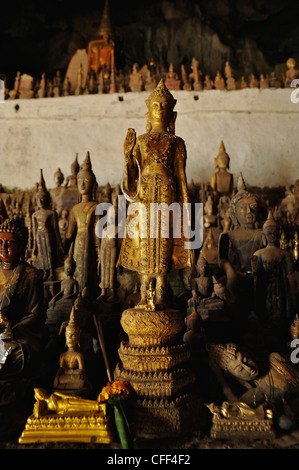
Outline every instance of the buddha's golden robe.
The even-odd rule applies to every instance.
[[[130,207],[129,207],[126,227],[127,231],[121,247],[118,264],[128,269],[147,275],[166,275],[172,269],[182,269],[191,265],[191,252],[185,245],[186,240],[183,228],[183,202],[187,202],[183,197],[181,189],[181,176],[180,169],[185,169],[186,159],[186,153],[184,141],[180,138],[170,133],[148,132],[138,137],[132,153],[140,167],[140,190],[135,202],[143,204],[143,210],[137,213],[147,214],[145,219],[142,214],[137,224],[132,225],[132,219],[136,218],[136,213],[130,215]],[[173,203],[178,203],[180,207],[180,217],[174,217],[171,210],[167,212],[158,211],[157,217],[153,217],[151,213],[151,203],[161,204],[165,203],[169,206]],[[136,167],[135,177],[128,179],[128,187],[131,193],[136,193],[138,176]],[[169,236],[165,236],[164,227],[169,223]],[[179,233],[174,227],[174,223],[180,224]],[[132,226],[136,232],[132,238]],[[177,232],[182,236],[177,238]]]

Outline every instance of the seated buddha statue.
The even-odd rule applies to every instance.
[[[43,283],[41,274],[36,268],[23,261],[29,235],[22,219],[14,219],[8,219],[0,225],[0,308],[1,314],[7,321],[1,322],[0,357],[0,406],[1,412],[7,404],[23,401],[23,410],[26,406],[28,386],[40,373],[41,355],[46,337],[43,297]]]
[[[216,192],[219,196],[230,195],[233,189],[233,175],[227,171],[229,167],[230,158],[225,149],[223,141],[221,141],[218,155],[215,159],[215,169],[218,171],[212,175],[211,180],[211,186],[212,190]]]
[[[68,349],[60,355],[59,362],[59,369],[55,377],[53,385],[53,391],[63,391],[63,393],[85,397],[85,398],[91,395],[91,387],[86,374],[84,360],[84,356],[79,349],[80,337],[80,324],[77,320],[76,316],[78,311],[73,306],[69,321],[65,329],[66,345]]]

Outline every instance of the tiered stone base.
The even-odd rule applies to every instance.
[[[195,377],[188,365],[190,355],[189,348],[181,341],[181,334],[184,324],[184,317],[181,311],[171,309],[158,311],[151,311],[136,308],[125,310],[122,315],[121,324],[129,338],[129,342],[122,342],[118,352],[122,363],[117,364],[114,374],[115,380],[124,380],[129,381],[137,396],[127,404],[130,415],[130,425],[135,436],[146,438],[178,437],[200,427],[204,413],[204,408],[200,399],[191,392]]]

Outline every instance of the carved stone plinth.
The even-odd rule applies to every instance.
[[[40,442],[75,442],[108,444],[112,442],[112,434],[109,428],[107,416],[105,412],[74,414],[70,415],[50,414],[37,417],[32,414],[27,420],[25,429],[19,439],[19,443],[26,444]],[[103,404],[104,408],[106,409],[105,405]]]
[[[173,437],[179,437],[199,428],[204,422],[205,416],[200,398],[190,393],[186,393],[172,399],[140,399],[135,402],[130,402],[130,411],[132,418],[131,427],[135,436],[149,439]]]
[[[114,374],[115,379],[129,382],[134,389],[138,396],[142,397],[155,399],[163,397],[163,398],[167,398],[175,396],[194,383],[194,374],[190,369],[184,368],[180,368],[169,371],[141,372],[137,372],[125,369],[121,364],[117,364]]]
[[[235,418],[237,419],[230,418],[230,419],[213,416],[213,425],[210,432],[211,437],[221,439],[237,439],[235,438],[244,439],[273,439],[276,435],[273,426],[273,419],[245,419]]]
[[[129,404],[130,422],[134,435],[138,437],[150,438],[169,437],[177,437],[200,427],[202,420],[202,414],[203,406],[200,399],[193,395],[191,391],[195,378],[188,364],[190,356],[190,351],[186,344],[182,342],[182,334],[184,323],[184,315],[178,310],[171,309],[159,310],[150,310],[138,308],[124,310],[121,320],[121,324],[129,339],[129,342],[122,342],[118,351],[122,363],[117,364],[114,374],[115,380],[124,380],[130,383],[136,394],[136,398],[131,400]]]

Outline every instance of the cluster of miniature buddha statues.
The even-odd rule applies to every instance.
[[[229,171],[230,158],[222,140],[215,158],[215,172],[208,183],[187,183],[185,172],[186,152],[184,141],[175,134],[175,100],[162,79],[146,101],[148,109],[146,133],[137,137],[133,129],[128,130],[124,145],[125,181],[113,188],[109,183],[99,188],[92,166],[92,158],[88,152],[80,164],[77,155],[66,178],[58,167],[54,175],[55,187],[48,190],[42,169],[34,190],[17,195],[2,193],[0,236],[1,335],[0,352],[0,403],[7,404],[7,387],[18,390],[18,384],[26,382],[28,388],[39,377],[39,358],[43,358],[47,379],[40,380],[51,391],[89,399],[99,390],[93,390],[106,382],[105,372],[99,375],[99,356],[104,357],[107,370],[107,356],[113,352],[103,350],[103,338],[96,327],[96,318],[118,318],[132,337],[129,343],[121,346],[118,354],[137,372],[118,368],[119,373],[144,381],[147,395],[152,385],[146,381],[155,369],[143,374],[150,355],[158,353],[155,368],[164,354],[180,367],[164,371],[168,379],[178,376],[182,394],[177,400],[190,400],[184,391],[182,375],[190,382],[181,362],[190,354],[196,389],[206,403],[221,403],[216,393],[231,403],[243,402],[238,408],[275,405],[285,414],[284,404],[292,405],[293,418],[298,412],[299,369],[290,359],[292,339],[299,338],[298,301],[299,293],[298,244],[299,220],[299,179],[283,193],[275,187],[271,194],[262,188],[247,188],[243,175],[234,176]],[[109,202],[105,224],[117,217],[118,199],[123,193],[127,202],[142,202],[148,210],[152,202],[171,205],[174,201],[203,203],[203,245],[193,250],[184,245],[185,236],[178,240],[174,236],[138,237],[99,236],[96,228],[103,215],[96,210],[101,202]],[[158,324],[165,329],[165,338],[155,332]],[[155,391],[166,386],[165,376],[160,384],[155,382]],[[185,320],[185,327],[181,329],[180,314]],[[128,211],[127,229],[133,216]],[[114,343],[113,338],[106,338],[106,344]],[[149,336],[137,330],[145,328]]]
[[[279,79],[274,71],[269,74],[261,74],[257,76],[253,73],[246,75],[233,72],[230,62],[226,61],[224,71],[218,71],[214,77],[203,73],[200,69],[198,60],[193,58],[188,72],[185,65],[181,64],[179,72],[175,70],[171,63],[167,71],[164,67],[158,67],[152,58],[149,65],[140,66],[134,63],[130,72],[125,74],[122,70],[116,70],[115,65],[111,70],[111,57],[106,71],[106,65],[97,68],[90,66],[84,74],[82,63],[79,64],[74,87],[71,83],[72,79],[67,75],[63,78],[59,69],[53,78],[46,77],[45,73],[38,79],[26,74],[17,71],[13,90],[6,90],[6,99],[57,97],[62,96],[104,93],[117,93],[148,91],[153,90],[161,78],[163,78],[169,90],[177,90],[198,91],[215,89],[228,91],[247,88],[289,88],[293,80],[299,79],[299,72],[296,68],[296,61],[291,57],[286,62],[286,70]]]

